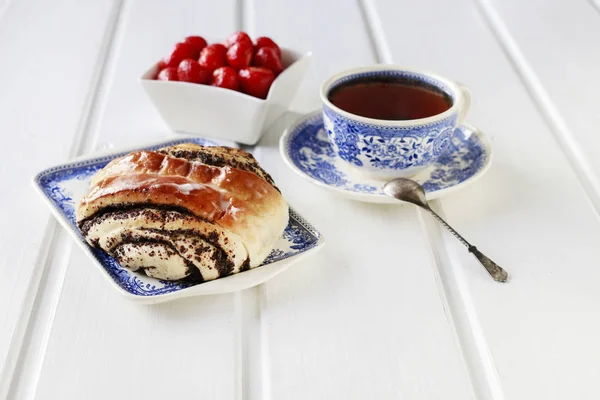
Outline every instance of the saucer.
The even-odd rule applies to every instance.
[[[280,151],[285,162],[297,173],[317,185],[337,193],[345,197],[360,201],[375,203],[397,203],[398,201],[384,194],[383,187],[386,182],[362,177],[350,170],[348,165],[335,154],[323,125],[321,111],[315,111],[300,118],[287,129],[280,140]],[[457,129],[447,150],[435,164],[410,178],[424,186],[428,200],[434,199],[472,183],[486,172],[492,161],[492,149],[484,134],[472,125],[462,124]]]
[[[142,303],[159,303],[183,297],[227,293],[246,289],[265,282],[285,270],[297,261],[321,248],[325,241],[318,231],[295,211],[290,209],[289,222],[282,236],[275,244],[270,254],[259,267],[242,272],[199,284],[177,281],[172,282],[162,281],[121,267],[117,261],[102,250],[90,247],[81,234],[77,226],[75,215],[76,204],[89,188],[92,177],[110,161],[138,149],[155,150],[162,147],[191,142],[207,146],[217,144],[203,138],[188,138],[158,142],[121,151],[110,150],[100,155],[89,156],[76,159],[71,162],[46,169],[35,176],[33,180],[34,186],[49,206],[51,210],[61,224],[71,235],[92,261],[97,268],[117,290],[130,299]]]

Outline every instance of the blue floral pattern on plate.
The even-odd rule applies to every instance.
[[[321,112],[314,112],[305,116],[288,129],[287,133],[282,138],[281,149],[284,159],[300,174],[319,185],[334,189],[339,192],[347,192],[352,197],[375,202],[386,202],[387,197],[382,190],[385,182],[363,178],[349,173],[345,163],[336,155],[324,126]],[[461,125],[455,130],[454,135],[445,137],[444,151],[432,166],[411,178],[424,185],[429,198],[437,197],[445,190],[461,185],[481,175],[491,163],[491,148],[482,133],[475,128],[468,125]]]
[[[130,271],[121,267],[116,260],[103,251],[89,246],[77,228],[75,215],[76,203],[86,190],[93,175],[113,159],[124,155],[129,152],[124,152],[77,162],[77,161],[45,170],[38,174],[34,179],[35,183],[68,225],[69,229],[73,230],[104,269],[117,285],[129,293],[138,296],[157,296],[185,289],[193,285],[186,282],[171,282],[163,281]],[[290,209],[290,219],[282,238],[276,243],[275,247],[261,266],[277,262],[300,254],[313,248],[319,243],[320,233],[294,211]],[[190,138],[170,141],[146,148],[152,150],[167,146],[192,142],[203,145],[216,145],[212,142],[201,138]]]

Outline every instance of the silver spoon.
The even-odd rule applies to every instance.
[[[425,192],[422,186],[416,182],[412,180],[404,178],[397,178],[385,184],[383,189],[386,194],[399,200],[412,203],[428,211],[459,240],[462,244],[466,246],[469,252],[472,253],[494,279],[499,282],[505,282],[509,279],[507,272],[482,253],[474,246],[468,242],[457,232],[450,226],[436,213],[430,208],[426,199]]]

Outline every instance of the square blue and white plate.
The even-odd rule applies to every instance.
[[[282,236],[276,243],[271,253],[260,267],[211,281],[198,284],[162,281],[121,267],[116,260],[103,251],[89,246],[81,234],[76,224],[75,215],[76,204],[88,189],[92,176],[113,159],[139,149],[156,149],[167,146],[188,142],[204,145],[215,145],[215,143],[201,138],[187,138],[161,142],[121,151],[112,151],[99,155],[77,159],[69,163],[48,168],[36,175],[33,179],[34,186],[50,207],[54,215],[87,254],[96,266],[118,291],[135,301],[146,303],[157,303],[188,296],[218,294],[242,290],[262,283],[282,272],[301,258],[318,250],[324,243],[324,239],[318,231],[293,210],[290,209],[290,221]]]

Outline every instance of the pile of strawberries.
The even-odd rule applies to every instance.
[[[239,31],[228,37],[224,44],[218,43],[208,45],[205,39],[199,36],[189,36],[182,42],[176,44],[170,55],[159,62],[156,80],[181,81],[202,84],[207,84],[233,90],[239,91],[258,98],[265,99],[272,83],[277,75],[283,71],[280,48],[273,40],[267,37],[259,37],[254,44],[246,33]]]

